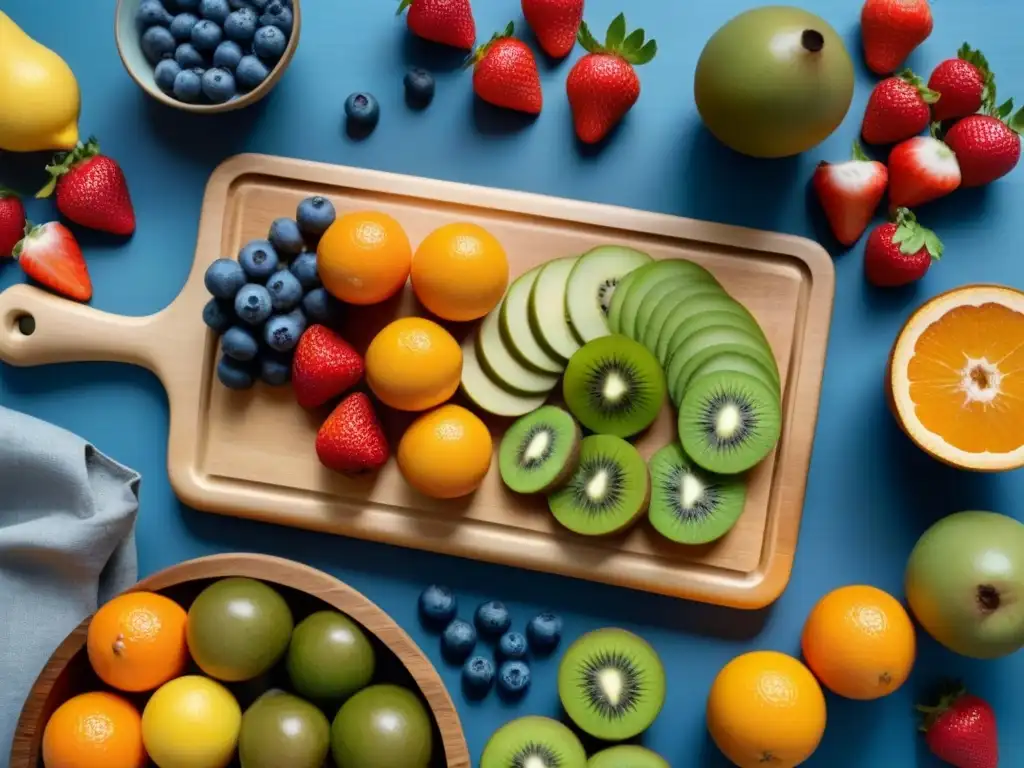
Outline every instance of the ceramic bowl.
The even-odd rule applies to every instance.
[[[253,90],[239,95],[227,102],[220,104],[193,104],[182,102],[163,92],[155,83],[154,68],[143,55],[140,45],[141,36],[135,19],[142,0],[118,0],[115,13],[115,39],[121,60],[129,75],[140,88],[155,100],[173,108],[197,114],[216,114],[242,109],[258,102],[274,88],[291,62],[299,43],[301,27],[301,0],[292,0],[293,28],[286,50],[264,82]]]
[[[288,602],[297,623],[314,611],[332,608],[344,613],[363,627],[377,650],[377,668],[373,682],[392,682],[419,693],[433,716],[435,726],[433,768],[470,768],[470,758],[461,725],[453,703],[433,665],[405,632],[381,609],[364,596],[328,574],[292,561],[255,554],[227,554],[187,561],[160,572],[136,584],[130,591],[146,590],[163,593],[187,608],[198,593],[214,580],[234,576],[258,579],[276,588]],[[33,686],[22,711],[16,728],[9,768],[42,768],[41,742],[45,725],[58,706],[74,695],[104,688],[92,672],[85,648],[89,619],[85,619],[55,650]],[[239,691],[235,690],[243,707],[248,703]]]

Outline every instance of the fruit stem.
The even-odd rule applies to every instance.
[[[118,635],[115,639],[112,645],[112,651],[115,656],[121,656],[124,652],[126,648],[123,635]]]
[[[52,195],[59,179],[72,170],[73,166],[99,155],[99,145],[95,137],[91,137],[85,142],[79,142],[75,149],[70,152],[57,154],[50,165],[46,166],[46,170],[51,176],[50,181],[34,196],[38,199],[43,199]]]
[[[937,704],[930,706],[918,705],[914,708],[924,716],[919,728],[921,732],[927,733],[934,724],[945,712],[949,710],[958,699],[966,694],[966,689],[958,682],[945,682],[942,687],[942,693]]]
[[[802,31],[801,40],[801,45],[808,51],[812,53],[818,53],[823,49],[825,40],[823,35],[816,30],[810,29]]]

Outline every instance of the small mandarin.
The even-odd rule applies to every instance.
[[[456,498],[470,494],[478,488],[489,470],[493,451],[493,442],[488,428],[476,415],[461,406],[445,405],[420,417],[409,426],[399,443],[397,461],[403,476],[408,483],[425,495],[440,499]]]
[[[424,318],[406,317],[394,321],[381,330],[371,342],[365,356],[365,376],[370,389],[386,405],[402,411],[424,411],[439,405],[449,399],[458,388],[462,370],[462,350],[457,341],[440,325]]]
[[[320,240],[317,250],[317,271],[326,290],[337,299],[351,304],[368,305],[383,302],[400,291],[409,277],[412,255],[411,243],[400,223],[388,214],[370,211],[357,211],[342,215],[331,225]]]
[[[115,694],[103,692],[93,692],[75,696],[61,705],[50,718],[44,730],[42,742],[42,757],[44,768],[143,768],[148,764],[143,742],[140,714],[132,704]]]

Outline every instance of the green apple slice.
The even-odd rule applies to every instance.
[[[513,356],[527,367],[540,373],[559,375],[566,368],[564,363],[548,354],[540,344],[531,327],[529,315],[529,304],[531,293],[542,267],[537,267],[520,276],[510,286],[500,307],[500,329],[502,336]]]
[[[547,395],[517,395],[505,389],[488,376],[481,365],[477,355],[474,335],[470,334],[462,344],[463,364],[461,380],[461,391],[475,405],[482,410],[497,416],[510,417],[519,417],[539,408],[547,400]]]
[[[686,285],[680,285],[668,295],[659,299],[650,314],[644,322],[644,328],[642,342],[649,350],[656,354],[660,335],[668,318],[677,307],[691,300],[710,296],[722,296],[726,294],[720,286],[707,283],[690,283]],[[645,302],[641,312],[649,307],[649,303]],[[640,328],[640,316],[636,327]]]
[[[581,344],[572,331],[569,323],[565,303],[567,281],[579,257],[575,256],[552,260],[542,267],[530,293],[529,304],[529,317],[531,328],[541,346],[551,355],[565,364],[579,348]]]
[[[526,395],[546,394],[556,386],[559,376],[555,373],[540,373],[529,368],[516,359],[500,331],[500,304],[486,316],[479,327],[475,345],[478,358],[481,365],[490,378],[503,387],[514,393]]]
[[[625,335],[638,340],[643,331],[643,327],[637,324],[638,313],[648,294],[656,287],[660,287],[671,279],[682,278],[691,282],[709,283],[717,285],[717,280],[703,267],[684,259],[667,259],[643,266],[634,273],[634,278],[623,299],[619,332]],[[617,287],[616,294],[621,290]]]
[[[595,248],[581,256],[569,276],[566,288],[566,306],[571,327],[582,343],[611,334],[607,319],[608,310],[617,285],[630,272],[650,262],[652,258],[647,254],[629,247],[608,245]]]

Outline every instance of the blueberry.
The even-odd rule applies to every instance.
[[[284,52],[287,46],[287,38],[281,30],[273,26],[265,26],[259,28],[254,37],[253,46],[253,52],[262,59],[272,62],[277,60]]]
[[[326,291],[322,286],[309,291],[303,299],[302,304],[303,310],[311,322],[317,323],[335,328],[339,325],[343,316],[343,306],[341,302]]]
[[[502,635],[499,641],[497,650],[499,658],[507,660],[514,660],[526,658],[528,644],[524,635],[518,632],[510,631]]]
[[[326,231],[335,222],[336,214],[334,206],[327,198],[320,196],[315,196],[304,200],[298,206],[296,218],[299,227],[303,234],[311,244],[315,244]]]
[[[238,84],[242,89],[247,91],[255,89],[266,80],[270,72],[266,65],[256,55],[246,55],[240,60],[235,73]]]
[[[136,14],[136,20],[138,25],[143,29],[158,25],[170,25],[172,17],[164,7],[160,0],[142,0]]]
[[[352,93],[346,100],[344,106],[345,114],[352,125],[364,131],[372,130],[377,125],[380,115],[379,105],[375,97],[368,93]]]
[[[438,585],[430,585],[419,595],[418,606],[421,620],[430,627],[439,628],[447,626],[455,618],[457,611],[457,599],[450,588]]]
[[[316,254],[311,252],[304,252],[295,257],[290,266],[290,270],[297,278],[305,290],[310,291],[320,287],[321,283],[318,275],[317,260]]]
[[[442,653],[446,659],[453,663],[462,663],[468,658],[476,644],[477,634],[473,626],[467,622],[460,619],[454,619],[445,629],[442,635],[441,642]]]
[[[236,390],[244,390],[252,387],[255,382],[251,363],[238,361],[225,355],[220,360],[217,367],[217,377],[225,387]]]
[[[267,4],[264,14],[258,19],[261,26],[273,26],[279,28],[286,36],[290,36],[293,26],[293,15],[291,10],[279,0],[272,0]]]
[[[198,68],[203,69],[205,66],[205,61],[201,53],[190,43],[182,43],[177,48],[174,55],[175,62],[183,69],[191,69]]]
[[[477,608],[474,617],[474,623],[481,634],[490,637],[499,637],[509,629],[511,622],[509,611],[501,601],[490,601],[482,604]]]
[[[173,0],[176,4],[178,9],[181,11],[196,11],[199,5],[199,0]]]
[[[494,682],[495,672],[494,666],[490,659],[482,656],[475,656],[466,661],[462,671],[462,678],[463,690],[470,699],[483,699],[490,690]]]
[[[239,253],[238,261],[251,281],[265,283],[268,278],[277,271],[279,264],[279,257],[271,243],[265,240],[255,240],[246,244]]]
[[[190,13],[181,13],[174,17],[169,28],[176,40],[181,41],[186,41],[190,39],[193,29],[199,21],[198,17]]]
[[[215,50],[223,38],[223,32],[220,26],[214,22],[209,20],[202,20],[197,23],[192,30],[191,39],[192,44],[200,51],[207,52]]]
[[[233,72],[234,72],[243,56],[243,52],[240,46],[234,41],[227,40],[220,43],[214,53],[212,61],[214,66]]]
[[[250,330],[236,325],[227,330],[221,338],[222,352],[229,357],[241,361],[248,361],[255,358],[259,349],[259,343]]]
[[[297,310],[286,314],[273,316],[267,322],[264,328],[264,341],[272,349],[279,352],[283,352],[294,349],[306,327],[305,316]]]
[[[216,298],[228,300],[233,299],[240,289],[246,284],[247,280],[245,272],[236,260],[225,258],[218,258],[208,268],[204,277],[204,283],[208,291]]]
[[[521,660],[510,660],[502,663],[498,672],[498,692],[507,698],[520,698],[530,686],[531,674],[529,666]]]
[[[280,255],[287,259],[292,259],[301,253],[305,245],[301,232],[296,221],[289,218],[278,218],[272,223],[269,234],[269,240],[274,246]]]
[[[252,8],[252,4],[251,0],[229,0],[229,4],[232,9],[241,9]]]
[[[173,90],[175,80],[178,74],[182,71],[182,67],[173,59],[164,59],[157,64],[154,73],[154,78],[157,85],[161,90],[170,94]]]
[[[553,613],[545,612],[531,619],[527,626],[526,634],[531,650],[539,654],[548,654],[556,648],[560,641],[563,628],[562,618]]]
[[[182,69],[175,78],[173,89],[174,96],[182,102],[193,103],[199,99],[202,91],[202,84],[201,75],[197,74],[196,69]]]
[[[291,357],[286,354],[264,351],[261,355],[259,363],[260,367],[260,379],[265,383],[271,386],[282,386],[290,380],[292,367]]]
[[[224,32],[227,38],[243,44],[251,43],[257,30],[257,14],[250,8],[246,7],[234,11],[229,15],[224,23]]]
[[[203,321],[206,325],[219,335],[224,333],[235,322],[235,318],[232,303],[216,299],[211,299],[204,307],[202,314]]]
[[[272,304],[269,292],[261,285],[251,283],[244,286],[235,297],[234,309],[240,319],[249,324],[254,326],[264,322],[270,315],[272,311]]]
[[[212,103],[225,103],[236,95],[235,77],[226,69],[216,67],[210,69],[205,72],[202,79],[203,92]]]
[[[274,312],[288,312],[298,306],[304,296],[301,284],[297,278],[288,270],[279,270],[268,279],[267,288],[271,295]]]
[[[224,24],[231,10],[228,0],[201,0],[199,7],[199,12],[202,17],[210,20],[220,25]]]
[[[155,66],[161,59],[173,57],[177,43],[168,28],[161,26],[154,26],[147,29],[143,34],[140,41],[141,50],[148,61]]]
[[[418,68],[411,68],[404,77],[405,92],[407,103],[422,108],[431,103],[435,93],[435,81],[432,75],[424,69]]]

